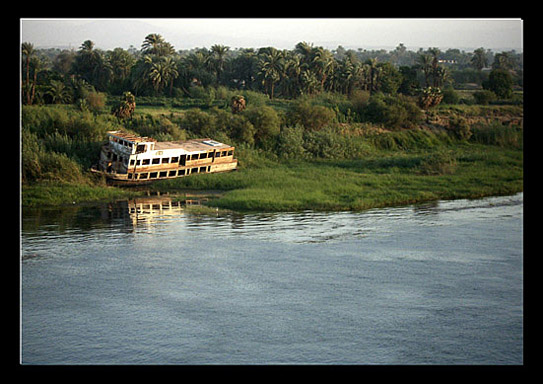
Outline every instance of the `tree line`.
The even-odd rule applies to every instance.
[[[122,95],[128,92],[136,96],[195,97],[195,89],[224,86],[230,89],[247,90],[265,93],[270,99],[279,98],[294,99],[304,95],[313,95],[325,92],[333,92],[349,95],[358,90],[366,91],[371,95],[375,93],[415,95],[432,88],[437,89],[459,82],[475,82],[487,87],[490,75],[505,77],[507,92],[498,96],[509,97],[512,85],[522,85],[523,56],[513,51],[494,54],[489,50],[480,48],[471,53],[450,49],[442,53],[438,48],[421,49],[417,52],[409,51],[401,44],[392,51],[346,50],[340,46],[333,51],[301,41],[291,50],[280,50],[273,47],[235,49],[217,44],[207,48],[198,48],[187,51],[178,51],[159,34],[148,34],[139,49],[131,47],[127,50],[121,48],[105,51],[96,48],[91,40],[84,41],[78,49],[47,52],[35,49],[32,43],[25,42],[21,44],[22,72],[21,96],[23,104],[56,103],[79,103],[91,92],[103,92],[113,95]]]

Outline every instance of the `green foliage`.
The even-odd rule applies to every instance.
[[[276,151],[280,158],[289,159],[302,159],[307,156],[306,151],[304,147],[304,130],[302,126],[298,125],[292,127],[283,127],[277,139],[277,147]]]
[[[363,120],[369,122],[381,124],[390,129],[409,128],[416,126],[422,120],[422,113],[418,107],[407,97],[403,95],[392,96],[381,93],[377,93],[371,96],[367,105],[363,110]]]
[[[488,145],[492,145],[500,147],[523,149],[523,132],[522,127],[505,125],[499,122],[494,122],[487,125],[477,124],[472,127],[473,134],[469,140],[473,142]]]
[[[493,101],[496,100],[496,94],[493,92],[489,90],[483,90],[475,92],[474,92],[473,96],[475,100],[476,103],[482,105],[487,105]]]
[[[472,136],[471,128],[467,121],[464,117],[458,115],[450,116],[449,123],[449,129],[455,134],[458,139],[463,140],[467,140]]]
[[[452,86],[447,86],[443,91],[443,96],[442,103],[447,104],[458,104],[460,100],[459,96]]]
[[[270,148],[273,141],[280,134],[280,126],[281,120],[277,112],[273,108],[266,106],[260,107],[250,107],[245,110],[243,114],[254,127],[255,131],[254,139],[256,144],[262,147]]]
[[[207,113],[198,109],[191,109],[186,112],[183,119],[182,124],[183,128],[192,133],[198,137],[208,137],[212,136],[215,131],[215,116]]]
[[[293,126],[300,125],[309,131],[316,131],[320,130],[336,121],[336,114],[329,108],[318,105],[313,105],[306,101],[302,100],[291,105],[286,114],[287,125]]]
[[[512,88],[513,82],[510,74],[507,70],[499,69],[495,69],[491,71],[491,72],[487,81],[484,81],[482,85],[484,89],[491,91],[498,97],[502,99],[507,99],[511,97],[513,93]]]
[[[452,174],[455,172],[457,164],[457,159],[452,151],[440,151],[431,154],[422,161],[420,165],[420,173],[427,175],[441,175]]]

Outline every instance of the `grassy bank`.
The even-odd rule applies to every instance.
[[[366,122],[339,122],[340,114],[301,104],[277,113],[269,108],[254,109],[246,115],[234,115],[226,110],[195,111],[179,114],[177,110],[159,107],[154,115],[141,114],[125,124],[135,133],[165,140],[177,140],[205,135],[235,145],[239,168],[236,172],[221,174],[201,174],[179,179],[158,181],[148,186],[147,190],[183,195],[188,190],[221,191],[221,196],[208,201],[209,206],[238,211],[362,210],[370,208],[406,204],[439,199],[467,198],[512,194],[523,190],[522,106],[440,106],[421,117],[418,125],[410,128],[387,128],[381,124]],[[141,189],[112,187],[89,173],[88,168],[97,158],[107,130],[126,128],[106,114],[90,114],[67,108],[39,106],[23,108],[22,157],[22,206],[27,207],[123,199],[147,193]]]
[[[63,183],[40,182],[42,183],[24,184],[21,189],[21,205],[24,207],[31,207],[74,204],[97,201],[113,201],[119,199],[128,198],[138,194],[138,192],[126,189],[96,185],[97,186]]]
[[[450,150],[409,154],[399,153],[354,160],[332,160],[267,162],[265,166],[243,168],[234,173],[217,175],[204,175],[156,183],[152,188],[163,191],[175,192],[186,188],[224,190],[222,198],[212,200],[208,204],[219,208],[241,211],[360,210],[377,207],[400,205],[439,199],[468,198],[512,194],[523,190],[523,151],[478,145],[463,145]]]

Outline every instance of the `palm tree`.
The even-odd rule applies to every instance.
[[[170,58],[168,57],[152,63],[147,75],[150,82],[157,93],[161,91],[163,87],[169,84],[170,86],[170,97],[172,92],[173,81],[178,75],[175,62]]]
[[[433,86],[436,87],[438,86],[438,75],[439,77],[438,70],[438,57],[440,53],[439,49],[435,47],[431,48],[429,48],[428,51],[431,56],[431,71],[433,79]]]
[[[272,100],[274,96],[274,88],[276,83],[280,80],[281,76],[280,76],[283,71],[282,67],[283,65],[283,58],[281,52],[275,49],[271,49],[270,51],[262,54],[259,61],[259,75],[263,78],[262,82],[267,92]]]
[[[30,95],[30,84],[29,86],[30,78],[30,60],[34,53],[34,49],[33,44],[27,42],[23,42],[21,48],[22,46],[22,54],[25,58],[26,66],[26,94],[27,104],[31,104]]]
[[[429,78],[431,71],[431,66],[432,58],[431,56],[427,54],[421,53],[417,58],[418,64],[418,68],[421,69],[424,75],[425,81],[425,86],[428,87],[429,85]]]
[[[46,94],[50,96],[52,100],[52,102],[56,104],[70,102],[70,95],[67,88],[63,82],[56,80],[52,80],[47,90]]]
[[[478,70],[480,71],[485,67],[489,64],[488,63],[485,52],[484,48],[480,47],[482,48],[479,48],[474,51],[474,55],[471,60],[471,64]]]
[[[229,49],[229,46],[219,45],[216,44],[211,47],[210,52],[210,58],[211,64],[216,73],[216,82],[218,86],[219,80],[222,72],[223,72],[226,60],[226,56]]]
[[[377,58],[371,58],[366,61],[365,66],[367,78],[367,85],[370,91],[370,95],[377,90],[378,78],[380,73],[380,69],[377,65]]]
[[[31,65],[33,68],[34,73],[33,76],[33,82],[30,90],[30,94],[29,105],[32,105],[34,101],[35,94],[37,83],[37,77],[39,73],[46,69],[46,62],[43,60],[39,58],[33,58],[31,61]]]
[[[312,61],[311,62],[311,66],[314,71],[316,75],[320,80],[320,86],[323,90],[327,78],[332,74],[335,68],[336,63],[330,51],[322,48],[323,47],[319,47],[314,49]]]
[[[176,52],[173,47],[170,43],[166,42],[160,34],[150,34],[145,37],[143,44],[141,49],[143,54],[153,54],[159,56],[167,56],[171,55]]]

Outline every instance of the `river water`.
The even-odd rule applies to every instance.
[[[369,210],[364,212],[194,215],[167,197],[97,205],[22,211],[21,240],[21,363],[26,364],[160,364],[403,364],[467,364],[514,365],[523,363],[523,193],[512,196],[467,200],[441,201],[419,205]]]

